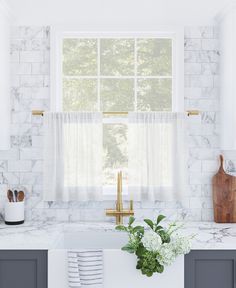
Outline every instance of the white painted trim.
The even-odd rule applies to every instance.
[[[60,31],[56,29],[52,26],[50,32],[50,77],[51,81],[50,90],[50,110],[53,111],[60,111],[61,104],[60,101],[62,101],[62,96],[61,98],[62,93],[61,88],[62,90],[62,81],[60,81],[60,75],[62,75],[62,65],[61,56],[62,54],[60,52],[62,48],[61,37],[61,31]]]
[[[172,79],[172,76],[134,76],[136,75],[132,76],[99,76],[95,75],[97,76],[65,76],[62,78],[69,79],[97,79],[98,77],[102,79],[118,79],[116,78],[123,79],[135,79],[133,78],[142,79]]]
[[[184,30],[183,28],[181,29],[176,29],[174,39],[173,37],[172,53],[174,53],[173,58],[174,59],[173,64],[173,69],[172,76],[175,81],[173,81],[173,90],[176,91],[172,93],[173,97],[172,101],[173,105],[173,111],[178,112],[184,112]]]
[[[10,7],[6,1],[7,0],[0,0],[0,13],[6,17],[11,21],[14,21],[15,17],[10,8]]]
[[[221,115],[220,128],[220,147],[222,151],[232,150],[236,150],[236,138],[234,134],[235,129],[236,125],[236,116],[235,112],[236,98],[235,100],[236,87],[234,82],[235,74],[235,69],[236,57],[235,53],[236,45],[235,37],[236,27],[236,7],[233,8],[227,11],[221,19],[220,25],[220,33],[221,55],[220,59],[221,71],[221,81],[220,85],[221,89],[220,98],[220,111]]]
[[[101,107],[101,90],[100,92],[101,86],[101,78],[99,77],[100,75],[100,57],[97,57],[97,95],[98,107],[98,111],[100,111]],[[97,48],[97,54],[100,55],[101,42],[99,38]]]
[[[232,10],[236,9],[236,0],[230,0],[228,4],[220,11],[219,12],[215,17],[214,19],[217,24],[218,24],[224,19],[227,14],[232,12]]]
[[[62,97],[62,82],[60,78],[62,74],[62,64],[61,57],[62,41],[63,37],[92,38],[116,38],[120,37],[125,38],[134,38],[143,37],[150,38],[154,37],[161,38],[173,38],[173,71],[172,75],[174,80],[172,83],[173,94],[172,104],[173,102],[173,111],[184,111],[184,31],[183,27],[180,28],[163,26],[153,31],[113,31],[115,32],[107,31],[80,31],[80,29],[75,27],[58,25],[51,27],[51,52],[50,56],[51,72],[51,111],[60,111]]]

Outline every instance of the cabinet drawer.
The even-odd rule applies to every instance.
[[[13,288],[15,287],[20,288],[47,288],[47,250],[0,250],[0,288]]]
[[[236,258],[236,250],[194,250],[185,256],[185,288],[235,288],[236,286],[235,268]]]

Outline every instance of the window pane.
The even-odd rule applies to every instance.
[[[171,111],[172,107],[172,83],[171,79],[139,79],[138,82],[137,102],[138,110],[145,111]]]
[[[127,144],[127,125],[123,124],[103,124],[103,150],[104,156],[103,175],[104,173],[103,182],[104,185],[116,185],[117,181],[117,174],[118,170],[122,170],[123,174],[123,185],[127,185],[127,169],[128,165]]]
[[[103,111],[130,111],[134,110],[134,80],[132,79],[102,79],[101,82],[101,106]]]
[[[137,72],[139,76],[171,76],[172,64],[172,39],[137,39]]]
[[[97,110],[97,80],[91,79],[64,79],[63,84],[63,110],[66,111],[93,111]]]
[[[100,45],[101,57],[101,75],[106,76],[125,76],[129,75],[130,76],[134,75],[134,39],[101,39]]]
[[[78,76],[93,76],[97,75],[97,39],[64,39],[63,44],[63,74],[69,76],[69,75]]]

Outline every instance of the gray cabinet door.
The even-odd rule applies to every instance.
[[[236,288],[236,277],[235,273],[236,267],[236,250],[194,250],[185,256],[185,288]]]
[[[47,250],[0,250],[0,288],[47,288]]]

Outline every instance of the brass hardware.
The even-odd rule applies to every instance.
[[[193,116],[201,114],[200,113],[200,111],[196,110],[188,110],[186,111],[188,116]]]
[[[43,110],[33,110],[32,113],[33,116],[43,116],[44,112]]]
[[[116,111],[112,112],[113,111],[109,112],[103,112],[104,115],[128,115],[128,112],[126,111]],[[196,110],[187,110],[186,112],[188,116],[200,115],[200,111]],[[37,116],[43,116],[44,111],[42,110],[33,110],[32,113],[32,115]]]
[[[116,225],[124,224],[123,223],[123,217],[128,216],[134,215],[133,204],[133,200],[130,200],[130,209],[123,209],[122,192],[122,172],[120,171],[117,176],[117,194],[116,209],[106,209],[106,215],[109,216],[115,216],[116,218]]]
[[[104,115],[128,115],[129,112],[125,111],[116,111],[112,112],[113,111],[109,112],[103,112]],[[188,116],[198,115],[201,113],[197,110],[187,110],[186,112]]]
[[[104,115],[128,115],[129,112],[123,111],[116,111],[112,112],[103,112]],[[186,112],[188,116],[199,115],[200,113],[200,111],[196,110],[187,110]]]

